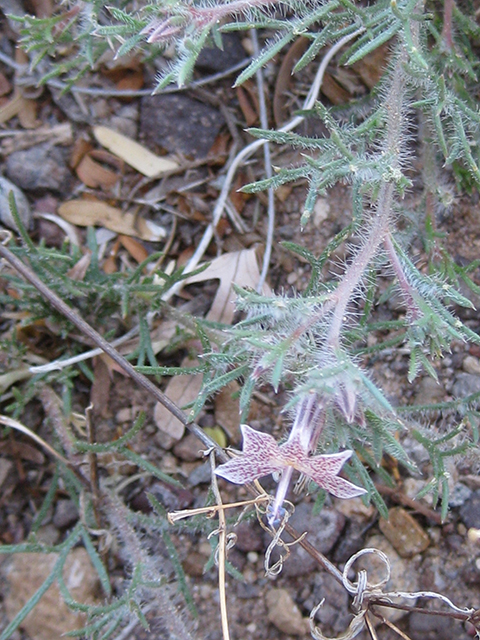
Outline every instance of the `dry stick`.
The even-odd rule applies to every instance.
[[[394,603],[385,597],[387,594],[380,594],[374,601],[370,597],[369,606],[371,612],[378,617],[382,616],[372,607],[380,606],[408,612],[409,613],[417,613],[455,619],[463,622],[468,621],[475,626],[474,622],[480,610],[473,611],[473,613],[450,611],[434,610],[410,605]],[[419,597],[423,597],[420,594]]]
[[[378,636],[377,635],[374,627],[371,621],[368,616],[366,614],[364,618],[367,629],[369,632],[372,640],[378,640]]]
[[[116,98],[152,96],[152,89],[130,90],[120,90],[113,88],[106,89],[94,87],[70,86],[67,83],[52,79],[46,83],[49,87],[63,91],[67,90],[73,93],[98,97],[111,97]],[[181,87],[177,86],[170,86],[156,93],[160,95],[163,94],[176,93],[203,86],[224,78],[244,68],[251,62],[251,58],[244,58],[244,59],[225,70],[194,81]],[[30,71],[30,66],[27,64],[21,64],[16,62],[9,56],[0,51],[0,61],[10,67],[24,74],[18,84],[29,84],[38,85],[38,81]]]
[[[145,376],[138,372],[130,362],[125,358],[106,340],[96,331],[73,309],[64,302],[42,282],[24,262],[17,257],[8,249],[0,243],[0,255],[8,262],[28,281],[38,290],[51,305],[71,322],[95,344],[99,347],[108,355],[140,386],[148,392],[193,433],[194,433],[207,448],[213,448],[223,462],[229,459],[219,445],[204,432],[201,427],[194,423],[189,421],[186,414]]]
[[[404,640],[413,640],[408,636],[400,629],[393,623],[384,617],[382,616],[383,617],[378,616],[382,622],[384,624],[390,628],[396,633]],[[369,617],[365,617],[366,621],[368,620],[370,624],[371,624],[368,618]]]
[[[167,515],[167,519],[169,523],[173,525],[177,521],[183,519],[192,517],[196,515],[206,515],[207,517],[211,517],[219,510],[225,510],[240,507],[252,506],[268,500],[269,496],[266,494],[263,494],[251,500],[246,500],[232,503],[217,505],[213,505],[205,507],[169,512]]]
[[[76,466],[54,449],[34,432],[18,421],[5,415],[0,415],[0,423],[8,427],[23,433],[32,439],[45,449],[49,455],[63,463],[69,470],[71,470],[81,483],[88,489],[90,489],[90,485],[88,481],[79,470]]]
[[[218,488],[217,479],[215,472],[215,454],[212,450],[210,454],[210,460],[212,476],[212,488],[217,504],[219,508],[218,513],[218,519],[219,523],[218,530],[218,574],[221,618],[222,631],[224,640],[230,640],[228,621],[228,613],[226,599],[226,581],[225,577],[226,571],[225,567],[227,546],[226,541],[226,520],[220,492]]]

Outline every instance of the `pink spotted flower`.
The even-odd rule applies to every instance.
[[[322,409],[312,394],[300,402],[295,421],[288,439],[280,446],[271,435],[255,430],[247,425],[241,425],[243,440],[243,453],[218,467],[214,473],[235,484],[245,484],[274,472],[281,472],[281,477],[274,502],[268,514],[268,521],[272,525],[277,521],[290,484],[293,471],[297,470],[312,480],[319,486],[338,498],[351,498],[367,493],[364,489],[355,485],[338,475],[343,465],[352,456],[352,451],[348,450],[338,453],[322,455],[311,455],[316,447],[319,434],[319,419]]]

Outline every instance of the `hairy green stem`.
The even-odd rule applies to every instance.
[[[386,138],[383,147],[383,154],[391,158],[389,173],[380,189],[375,206],[376,212],[372,220],[367,238],[351,261],[334,293],[335,306],[333,312],[333,317],[327,337],[327,346],[335,350],[340,347],[340,334],[346,320],[347,308],[361,283],[367,268],[374,258],[388,235],[390,227],[390,220],[395,190],[395,179],[399,173],[400,165],[401,141],[403,124],[402,105],[404,100],[405,88],[403,66],[407,58],[407,53],[403,49],[398,55],[392,73],[392,81],[384,101],[384,107],[387,113],[386,132]]]
[[[369,235],[363,246],[351,262],[335,292],[336,303],[327,339],[327,345],[335,349],[340,346],[340,333],[346,319],[346,311],[352,297],[362,281],[366,269],[376,255],[388,232],[395,185],[390,182],[383,185],[379,195],[377,212],[373,220]]]

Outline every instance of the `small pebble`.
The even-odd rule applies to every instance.
[[[236,544],[236,548],[245,553],[258,551],[262,551],[265,547],[261,528],[256,521],[243,521],[234,529],[237,536]]]
[[[401,557],[406,558],[412,557],[426,549],[430,545],[430,540],[427,534],[420,525],[406,510],[401,507],[396,507],[389,510],[389,520],[380,519],[379,524],[380,529]]]
[[[193,462],[202,458],[203,457],[202,450],[202,445],[196,436],[190,433],[182,438],[183,439],[174,446],[173,451],[176,456],[182,460],[189,462]]]
[[[464,484],[458,481],[454,486],[449,496],[449,507],[460,507],[465,501],[469,499],[472,493],[472,490]]]
[[[440,402],[444,399],[445,391],[443,387],[431,377],[424,377],[419,382],[416,389],[415,398],[416,403],[421,404],[428,404]]]
[[[328,217],[330,212],[330,204],[326,198],[318,198],[316,202],[314,207],[313,218],[313,223],[316,228],[321,228],[322,225]]]
[[[274,588],[268,591],[266,597],[266,601],[268,612],[268,619],[278,630],[288,635],[303,636],[306,632],[306,625],[301,613],[294,601],[287,590]]]
[[[78,519],[78,508],[72,500],[62,499],[57,502],[53,519],[53,524],[59,529],[65,528],[75,523]]]
[[[461,398],[471,394],[476,393],[480,391],[480,375],[463,372],[457,373],[456,379],[453,385],[452,390],[453,395],[458,398]]]
[[[31,148],[14,152],[6,160],[6,175],[19,187],[26,190],[43,190],[50,189],[61,193],[68,192],[72,181],[72,177],[68,167],[66,151],[49,143],[44,143]]]
[[[480,529],[472,528],[470,528],[467,533],[468,540],[473,543],[477,543],[480,542]]]
[[[210,150],[216,137],[225,121],[221,113],[217,109],[192,98],[185,94],[177,94],[148,96],[141,99],[140,120],[140,126],[141,132],[150,143],[156,144],[171,152],[179,152],[194,158],[205,158]]]
[[[462,505],[460,508],[460,516],[467,529],[473,528],[480,529],[480,490],[475,490],[471,495]]]
[[[195,67],[211,73],[224,71],[238,63],[245,58],[247,54],[237,33],[223,33],[221,37],[222,39],[222,48],[215,46],[207,46],[202,49],[196,61]]]
[[[480,363],[479,359],[473,356],[469,355],[463,360],[462,367],[465,372],[469,374],[480,375]]]

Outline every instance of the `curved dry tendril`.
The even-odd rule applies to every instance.
[[[388,557],[380,550],[373,548],[365,548],[353,555],[345,565],[342,576],[342,584],[349,594],[354,596],[352,607],[355,614],[346,631],[335,638],[327,638],[315,623],[315,615],[324,604],[325,598],[310,612],[310,622],[311,634],[317,640],[352,640],[362,631],[366,624],[366,616],[373,605],[397,607],[391,600],[401,598],[415,600],[419,598],[426,598],[439,600],[453,610],[451,616],[470,622],[476,627],[475,609],[458,607],[447,597],[439,593],[428,591],[409,592],[397,591],[383,591],[383,587],[390,581],[391,569]],[[358,572],[356,582],[349,581],[348,575],[354,564],[359,558],[366,555],[375,555],[383,562],[385,569],[385,575],[377,583],[369,584],[367,571],[363,569]],[[426,609],[424,613],[431,613]]]
[[[284,562],[290,554],[289,547],[301,541],[305,537],[306,533],[301,534],[293,543],[287,543],[282,540],[281,536],[286,526],[289,519],[296,509],[290,501],[285,501],[284,505],[282,518],[277,529],[271,526],[265,524],[264,519],[274,501],[273,496],[268,496],[268,501],[266,507],[262,504],[256,504],[257,518],[260,525],[266,532],[273,536],[266,550],[264,560],[265,575],[272,578],[278,575],[282,570]],[[285,555],[280,555],[280,558],[271,567],[270,564],[271,555],[276,547],[280,547],[286,551]]]

